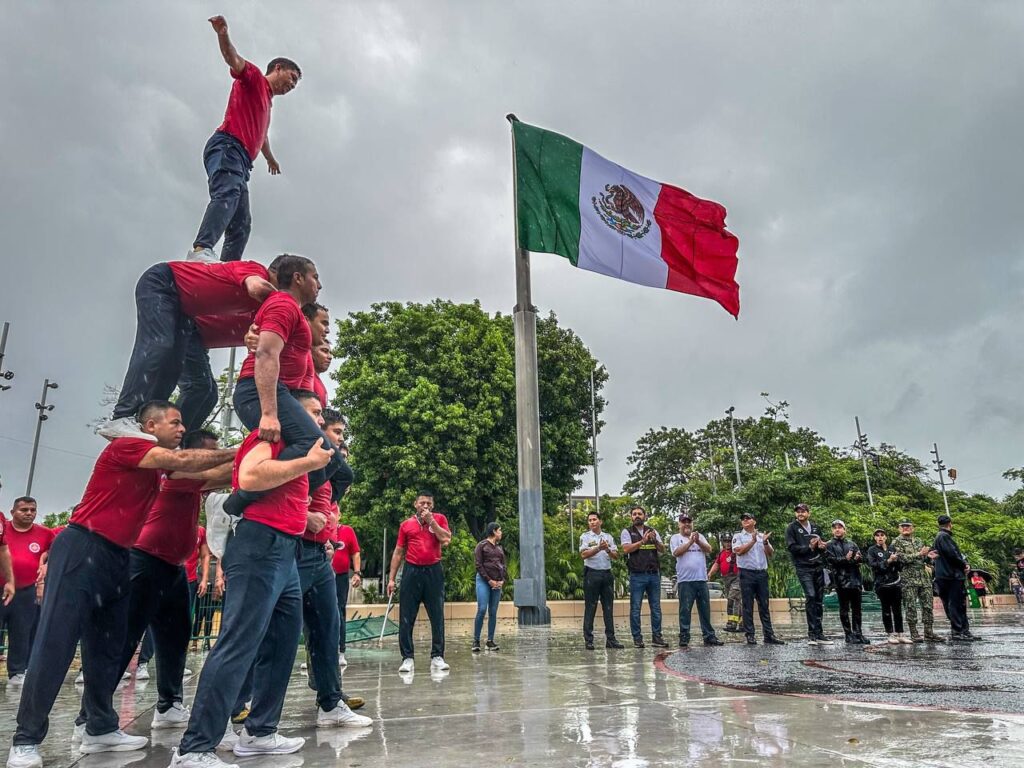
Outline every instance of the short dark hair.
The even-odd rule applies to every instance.
[[[301,309],[304,316],[310,321],[314,320],[317,314],[321,311],[329,315],[329,310],[324,306],[316,302],[310,302],[303,305]]]
[[[36,499],[30,496],[22,496],[14,499],[12,506],[12,510],[16,508],[20,505],[24,503],[29,503],[38,505]]]
[[[182,441],[180,446],[184,449],[192,449],[201,447],[205,441],[210,440],[216,442],[220,439],[217,434],[207,429],[200,429],[187,432]]]
[[[154,419],[168,410],[173,409],[177,410],[177,406],[168,400],[150,400],[145,403],[138,409],[136,418],[139,423],[143,424],[150,419]]]
[[[283,290],[287,289],[292,285],[294,274],[299,273],[304,275],[309,272],[314,268],[314,263],[309,259],[305,257],[289,254],[285,254],[275,260],[278,279],[278,286]]]
[[[646,509],[640,505],[634,505],[630,507],[629,512],[631,515],[633,511],[640,509],[638,510],[642,511],[646,516]]]
[[[425,497],[433,499],[434,495],[432,491],[424,489],[418,491],[416,497],[417,499],[421,497]]]
[[[597,517],[600,521],[601,517],[596,511],[592,511],[588,513],[587,517],[588,521],[590,517]]]
[[[314,392],[310,390],[300,389],[294,389],[289,391],[293,398],[298,401],[313,399],[320,400],[319,396]]]
[[[276,273],[282,260],[288,258],[292,254],[280,254],[273,259],[267,268],[268,272],[272,272]]]
[[[287,70],[291,70],[296,71],[301,80],[302,72],[299,66],[291,59],[284,57],[276,57],[267,64],[265,75],[270,75],[276,67],[280,66]]]
[[[324,408],[322,415],[325,423],[325,427],[340,423],[347,426],[344,416],[337,410],[333,408]]]
[[[501,526],[497,521],[492,521],[487,524],[485,528],[485,537],[491,537],[495,531],[499,530]]]

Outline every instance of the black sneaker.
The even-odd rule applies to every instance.
[[[774,636],[769,636],[764,639],[764,643],[770,645],[786,645],[785,641],[782,640]]]
[[[983,638],[972,634],[972,633],[969,632],[965,635],[971,639],[969,640],[976,642],[983,641]]]
[[[665,641],[661,635],[655,635],[652,639],[652,645],[656,647],[665,648],[669,647],[668,643]]]
[[[500,650],[499,646],[495,643],[490,640],[486,642],[485,649],[488,651],[493,651],[495,652]]]
[[[585,649],[589,651],[593,651],[595,647],[593,641],[585,641]]]
[[[684,649],[689,647],[689,642],[684,640],[680,639],[678,645],[679,648],[683,648]]]
[[[641,649],[646,647],[644,642],[642,638],[634,638],[633,641],[635,647]]]
[[[950,639],[954,642],[972,642],[972,637],[962,634],[953,634]]]
[[[624,645],[620,643],[617,639],[613,638],[606,641],[606,648],[617,649],[623,649]]]
[[[478,653],[482,650],[481,649],[479,641],[474,641],[471,650],[474,653]]]
[[[717,638],[718,637],[714,637],[704,641],[704,646],[724,646],[725,643]]]
[[[746,643],[749,645],[757,645],[757,641],[755,637],[753,636],[747,636],[746,639]]]

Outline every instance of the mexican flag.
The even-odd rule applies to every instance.
[[[723,205],[696,197],[685,190],[643,177],[615,164],[570,138],[517,121],[512,122],[515,151],[517,221],[519,246],[533,252],[555,253],[568,259],[574,266],[631,282],[714,299],[733,316],[739,317],[739,287],[736,281],[738,239],[725,228],[726,211]]]

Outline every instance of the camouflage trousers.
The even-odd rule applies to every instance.
[[[925,585],[910,585],[904,584],[902,588],[903,604],[906,619],[911,635],[918,633],[918,607],[920,607],[922,623],[925,634],[932,634],[934,621],[933,608],[933,593],[931,584]]]
[[[723,591],[723,596],[727,601],[727,620],[729,624],[738,625],[740,621],[741,607],[741,594],[738,574],[734,574],[722,577]]]

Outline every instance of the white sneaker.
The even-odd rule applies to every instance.
[[[402,662],[399,668],[399,673],[413,673],[415,669],[414,658],[405,658]]]
[[[817,644],[821,646],[833,645],[835,641],[825,638],[817,638]]]
[[[251,736],[244,727],[238,737],[238,742],[233,749],[234,755],[243,756],[273,754],[291,754],[301,749],[305,743],[305,739],[301,737],[285,737],[276,732],[260,737]]]
[[[335,708],[326,712],[318,707],[316,724],[318,728],[337,727],[363,728],[371,725],[373,721],[368,717],[355,713],[343,702],[339,701]]]
[[[186,667],[183,671],[183,679],[187,679],[192,677],[194,674],[193,670],[190,669]]]
[[[914,641],[909,637],[905,634],[898,634],[897,636],[900,643],[903,644],[909,644],[913,645]]]
[[[450,665],[446,663],[443,657],[439,656],[435,657],[432,657],[430,667],[432,671],[436,670],[443,671],[450,669]]]
[[[887,644],[900,644],[901,641],[896,633],[890,633],[887,638]]]
[[[42,768],[43,762],[38,749],[38,745],[17,745],[10,748],[7,764],[7,768]]]
[[[229,719],[227,723],[226,729],[221,741],[220,741],[215,749],[228,751],[232,750],[238,742],[238,735]]]
[[[94,736],[84,733],[81,740],[80,751],[84,754],[90,754],[104,752],[120,752],[138,750],[144,748],[148,743],[148,738],[129,735],[119,729],[112,732],[98,736]]]
[[[8,685],[20,685],[24,684],[25,680],[25,673],[19,673],[10,677],[8,681]]]
[[[157,437],[143,431],[141,425],[133,416],[107,420],[100,424],[96,430],[97,434],[109,440],[125,437],[145,439],[157,443]]]
[[[85,732],[86,727],[85,722],[81,724],[76,724],[73,730],[72,741],[76,740],[80,741]]]
[[[150,680],[150,674],[148,669],[148,665],[142,665],[137,667],[135,675],[136,680]]]
[[[339,667],[346,667],[348,664],[344,653],[339,653]]]
[[[174,702],[168,710],[162,713],[158,710],[154,710],[151,727],[154,729],[181,727],[187,725],[189,717],[189,709],[185,707],[179,702]]]
[[[84,684],[84,672],[80,671],[76,677],[74,682],[76,683],[74,684]]]
[[[307,671],[308,667],[307,663],[303,661],[300,665],[300,671],[305,672]]]
[[[172,750],[172,757],[168,768],[240,768],[235,764],[230,764],[223,761],[217,756],[215,752],[200,752],[188,753],[184,755],[179,755],[177,747]]]
[[[819,644],[816,638],[809,638],[807,641],[807,645],[810,646],[816,646]]]
[[[209,263],[219,261],[219,257],[213,248],[201,248],[198,250],[191,248],[186,253],[185,261],[194,262],[202,262]]]

